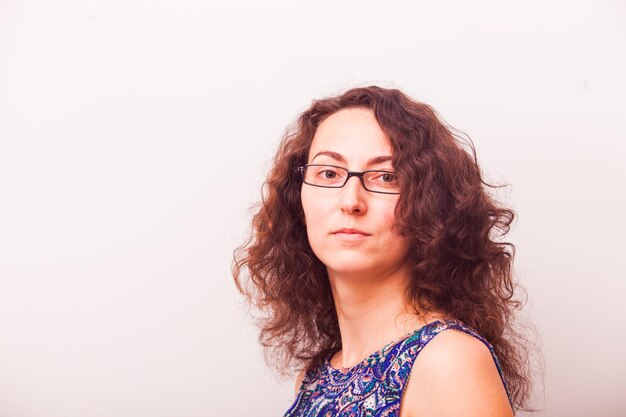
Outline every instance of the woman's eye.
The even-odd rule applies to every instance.
[[[385,173],[381,175],[381,180],[382,178],[383,182],[389,183],[397,181],[397,175],[389,173]]]
[[[325,171],[321,171],[322,175],[325,179],[331,179],[335,178],[336,173],[334,171],[328,170],[323,170]],[[329,173],[330,175],[327,174]]]

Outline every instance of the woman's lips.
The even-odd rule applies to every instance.
[[[364,239],[368,237],[369,236],[361,233],[353,233],[337,232],[339,233],[334,233],[333,236],[334,236],[340,240],[345,241],[359,241]]]

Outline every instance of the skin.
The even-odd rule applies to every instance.
[[[302,185],[301,198],[310,245],[316,255],[326,266],[337,313],[343,348],[331,358],[331,366],[337,369],[352,367],[391,341],[396,340],[434,320],[445,318],[443,314],[426,314],[420,317],[411,309],[404,295],[409,281],[408,241],[393,231],[395,209],[399,195],[373,193],[364,189],[358,178],[352,176],[343,188],[334,189]],[[493,360],[486,346],[476,339],[459,331],[447,330],[436,336],[416,358],[401,404],[400,417],[464,416],[469,417],[507,417],[513,415]],[[370,109],[352,108],[338,111],[325,119],[318,127],[308,154],[308,163],[339,165],[353,171],[373,169],[394,170],[390,160],[373,164],[368,163],[373,157],[392,156],[391,144]],[[332,233],[340,228],[356,228],[369,234],[354,241]],[[303,376],[302,372],[295,383],[298,392]]]

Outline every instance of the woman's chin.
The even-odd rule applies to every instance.
[[[363,274],[368,272],[372,272],[372,270],[377,269],[376,264],[371,262],[372,258],[352,256],[350,257],[345,257],[341,259],[334,259],[325,264],[328,270],[334,274],[347,275]]]

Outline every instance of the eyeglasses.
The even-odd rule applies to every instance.
[[[312,164],[308,164],[297,168],[302,175],[304,183],[314,186],[328,188],[341,188],[346,184],[350,177],[355,176],[359,178],[365,190],[372,192],[387,194],[400,194],[400,188],[398,175],[392,171],[384,170],[370,170],[362,172],[354,172],[342,167],[332,165]]]

